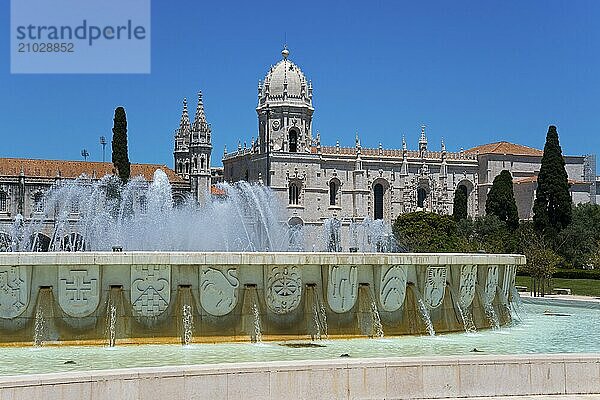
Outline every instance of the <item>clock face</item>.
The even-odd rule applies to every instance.
[[[278,120],[274,120],[272,123],[272,127],[275,131],[279,130],[280,126],[280,121]]]

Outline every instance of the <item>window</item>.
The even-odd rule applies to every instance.
[[[297,145],[298,135],[296,131],[297,130],[290,130],[289,133],[289,152],[297,152]]]
[[[289,186],[289,204],[292,205],[298,205],[299,203],[299,192],[300,192],[298,184],[292,182]]]
[[[45,207],[43,193],[39,192],[37,192],[34,196],[34,203],[33,208],[35,213],[40,213],[44,211],[44,205]]]
[[[205,168],[205,160],[203,156],[201,159],[201,170],[203,171]]]
[[[0,212],[7,212],[8,210],[8,197],[5,191],[0,191]]]
[[[71,199],[70,212],[73,214],[75,214],[79,213],[79,201],[77,198],[73,198]]]
[[[337,205],[337,198],[338,194],[339,186],[336,181],[332,180],[329,185],[330,202],[330,206],[334,206]]]
[[[189,172],[189,164],[186,160],[185,167],[185,173],[188,174]]]
[[[139,198],[139,205],[140,213],[142,214],[146,214],[148,205],[147,198],[145,195],[141,195]]]
[[[374,219],[377,220],[383,219],[383,205],[384,189],[382,184],[378,183],[373,186],[374,198]]]
[[[427,196],[427,193],[425,189],[423,188],[418,188],[417,191],[417,207],[422,208],[424,208],[424,204]]]

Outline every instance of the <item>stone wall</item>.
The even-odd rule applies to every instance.
[[[189,366],[144,368],[104,371],[89,371],[8,377],[0,377],[0,398],[16,400],[28,399],[95,400],[168,398],[225,400],[230,399],[260,400],[273,399],[367,399],[376,400],[450,398],[469,398],[482,396],[551,395],[563,396],[577,394],[600,393],[600,357],[596,354],[558,355],[493,355],[372,359],[357,359],[247,363]]]
[[[106,343],[111,335],[116,342],[127,343],[183,341],[186,328],[193,341],[281,339],[362,336],[393,335],[425,333],[432,328],[426,325],[429,318],[436,332],[461,331],[470,323],[479,329],[509,322],[508,304],[513,292],[516,266],[524,263],[524,257],[516,255],[448,254],[271,253],[167,253],[153,252],[109,253],[77,252],[73,253],[0,253],[0,340],[5,343],[57,342]],[[193,328],[184,326],[185,313],[194,319]],[[490,319],[491,312],[497,319]]]

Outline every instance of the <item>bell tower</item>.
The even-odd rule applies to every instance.
[[[190,183],[192,193],[199,202],[203,202],[209,194],[211,182],[211,178],[210,159],[212,150],[211,137],[211,128],[206,119],[202,96],[202,92],[198,92],[198,102],[195,115],[194,122],[190,123],[187,106],[187,100],[184,99],[182,115],[180,125],[175,134],[175,147],[174,151],[175,165],[175,170],[177,174]]]
[[[258,105],[256,109],[258,115],[259,129],[259,149],[260,153],[277,152],[310,152],[310,147],[312,143],[312,117],[314,110],[312,106],[312,83],[308,81],[298,66],[289,59],[290,53],[286,45],[282,51],[282,59],[276,65],[271,67],[264,80],[258,84]]]

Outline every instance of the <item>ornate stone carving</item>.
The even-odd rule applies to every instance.
[[[99,266],[74,267],[59,267],[58,274],[58,297],[59,303],[64,312],[73,317],[84,317],[89,315],[96,310],[100,299],[100,277]]]
[[[477,265],[464,265],[461,269],[459,288],[459,299],[461,306],[466,307],[470,306],[474,298],[475,292],[475,288],[477,277]]]
[[[379,288],[378,292],[379,296],[379,301],[384,311],[393,312],[401,308],[405,300],[407,279],[407,267],[405,266],[393,265],[395,266],[385,266],[381,267],[381,273],[379,283]]]
[[[488,268],[485,286],[484,289],[484,304],[488,305],[492,303],[494,299],[496,294],[496,290],[498,283],[498,265],[492,265],[488,267]]]
[[[131,266],[131,301],[135,312],[141,316],[150,317],[158,316],[166,310],[170,301],[170,276],[171,270],[170,266],[148,265],[141,266]]]
[[[300,303],[302,290],[301,272],[296,266],[276,266],[274,267],[268,267],[266,289],[267,287],[266,299],[267,297],[267,305],[270,310],[278,314],[284,314],[297,308]]]
[[[239,283],[237,268],[226,268],[222,270],[218,268],[203,266],[201,270],[200,281],[200,301],[204,310],[210,314],[216,316],[222,316],[231,312],[235,307],[237,303]]]
[[[29,300],[29,277],[30,271],[29,267],[18,267],[0,267],[0,318],[13,318],[19,316],[27,307]]]
[[[328,272],[327,298],[330,309],[337,313],[343,313],[349,311],[354,305],[357,298],[358,290],[357,266],[329,266]]]
[[[439,266],[428,266],[426,273],[426,280],[424,290],[423,300],[429,309],[436,309],[442,302],[444,297],[447,272],[447,268]]]
[[[515,283],[516,269],[516,265],[506,265],[504,268],[503,280],[502,285],[502,290],[505,298],[508,302],[511,292],[511,288],[514,287]]]

